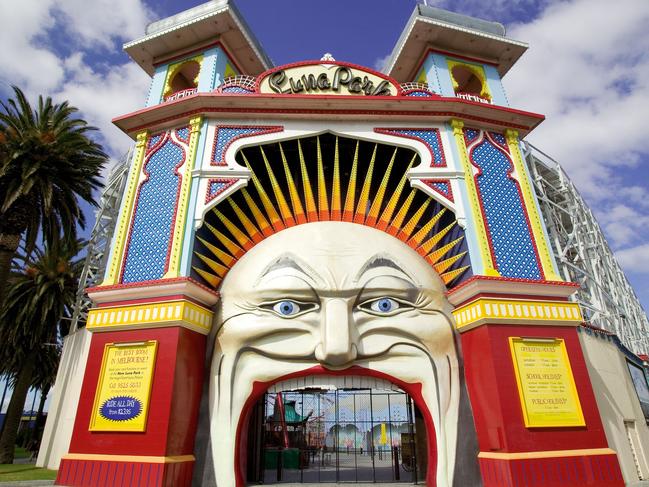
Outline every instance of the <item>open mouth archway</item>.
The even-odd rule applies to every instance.
[[[360,376],[307,376],[276,383],[267,390],[251,410],[246,445],[246,477],[249,484],[303,483],[307,484],[345,482],[353,483],[392,482],[414,483],[425,479],[427,467],[427,447],[426,430],[422,415],[410,396],[399,387],[384,379]]]
[[[210,436],[213,467],[217,485],[243,485],[247,482],[275,482],[284,482],[412,482],[424,477],[429,485],[450,486],[455,464],[460,394],[460,373],[450,306],[444,295],[445,286],[470,270],[462,231],[452,213],[445,210],[430,195],[408,184],[409,171],[418,158],[413,151],[326,134],[245,149],[241,156],[251,175],[251,184],[227,197],[208,213],[196,237],[194,270],[220,293],[210,380]],[[379,377],[389,382],[380,386],[337,383],[293,385],[268,390],[271,385],[297,376],[317,375]],[[375,416],[381,398],[403,402],[402,419]],[[417,413],[407,394],[423,413],[426,428],[417,427]],[[289,419],[284,405],[287,391],[294,396]],[[352,400],[352,407],[343,425],[341,414]],[[359,415],[354,414],[353,402],[364,403]],[[333,407],[323,416],[322,409],[333,399]],[[416,444],[424,445],[425,466]]]

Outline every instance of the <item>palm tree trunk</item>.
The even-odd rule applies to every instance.
[[[6,295],[12,261],[15,255],[20,242],[21,235],[5,234],[0,233],[0,307],[1,307]]]
[[[14,448],[18,431],[22,416],[25,401],[31,384],[33,372],[35,367],[36,352],[33,349],[26,358],[18,374],[14,388],[5,418],[5,423],[3,432],[0,438],[0,464],[9,464],[13,463],[14,457]]]
[[[41,395],[38,410],[38,412],[36,417],[35,428],[36,439],[39,445],[40,443],[44,427],[45,420],[44,409],[45,403],[50,390],[50,386],[48,385],[41,390]]]
[[[3,391],[2,397],[0,400],[0,413],[2,408],[4,404],[4,402],[9,383],[9,375],[5,375],[4,377],[5,381],[5,385]],[[0,427],[0,436],[1,436],[3,429],[4,425],[4,421],[3,423]]]

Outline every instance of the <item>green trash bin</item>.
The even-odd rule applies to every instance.
[[[279,454],[279,450],[275,449],[265,449],[264,454],[264,461],[265,469],[277,469],[277,463]]]
[[[265,469],[277,469],[277,464],[280,452],[282,452],[282,469],[299,469],[300,451],[296,448],[289,448],[281,450],[273,448],[274,449],[265,449],[264,454],[264,461]]]
[[[300,454],[299,449],[295,448],[288,448],[283,451],[283,457],[282,455],[283,463],[283,468],[288,469],[299,469],[299,462]]]

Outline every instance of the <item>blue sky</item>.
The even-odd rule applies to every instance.
[[[428,0],[429,4],[506,24],[509,37],[530,43],[530,49],[503,80],[512,106],[545,114],[548,118],[528,139],[560,162],[589,202],[645,308],[649,309],[649,136],[649,2],[645,0],[617,0],[613,8],[608,0]],[[0,2],[0,97],[7,97],[10,83],[19,85],[34,99],[38,93],[50,94],[57,100],[68,99],[82,110],[84,117],[102,130],[102,141],[114,158],[128,149],[131,140],[110,124],[112,117],[143,107],[149,79],[121,50],[122,43],[142,36],[147,23],[183,10],[199,3],[168,0],[21,0],[19,9],[11,2]],[[331,52],[336,59],[376,67],[389,55],[415,5],[415,0],[373,0],[314,2],[291,0],[234,0],[274,64],[320,58],[324,52]]]

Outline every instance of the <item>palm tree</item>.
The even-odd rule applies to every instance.
[[[83,265],[82,259],[72,260],[80,248],[80,242],[54,241],[52,245],[43,252],[38,249],[34,250],[34,257],[27,264],[22,272],[13,275],[0,316],[0,361],[9,365],[15,374],[13,393],[7,411],[4,428],[0,440],[0,463],[12,463],[15,442],[24,404],[29,388],[40,374],[36,370],[41,368],[50,345],[58,342],[67,325],[62,325],[62,319],[70,318],[75,300],[78,279]]]
[[[108,157],[99,144],[88,137],[96,129],[75,116],[77,109],[66,102],[54,104],[50,98],[39,97],[37,109],[33,109],[20,89],[13,86],[15,99],[9,99],[6,103],[0,102],[0,303],[3,302],[11,264],[20,242],[24,239],[28,253],[32,250],[40,232],[45,242],[50,244],[62,235],[69,241],[75,241],[77,224],[84,228],[85,220],[79,205],[79,198],[94,206],[93,191],[102,187],[100,172]]]

